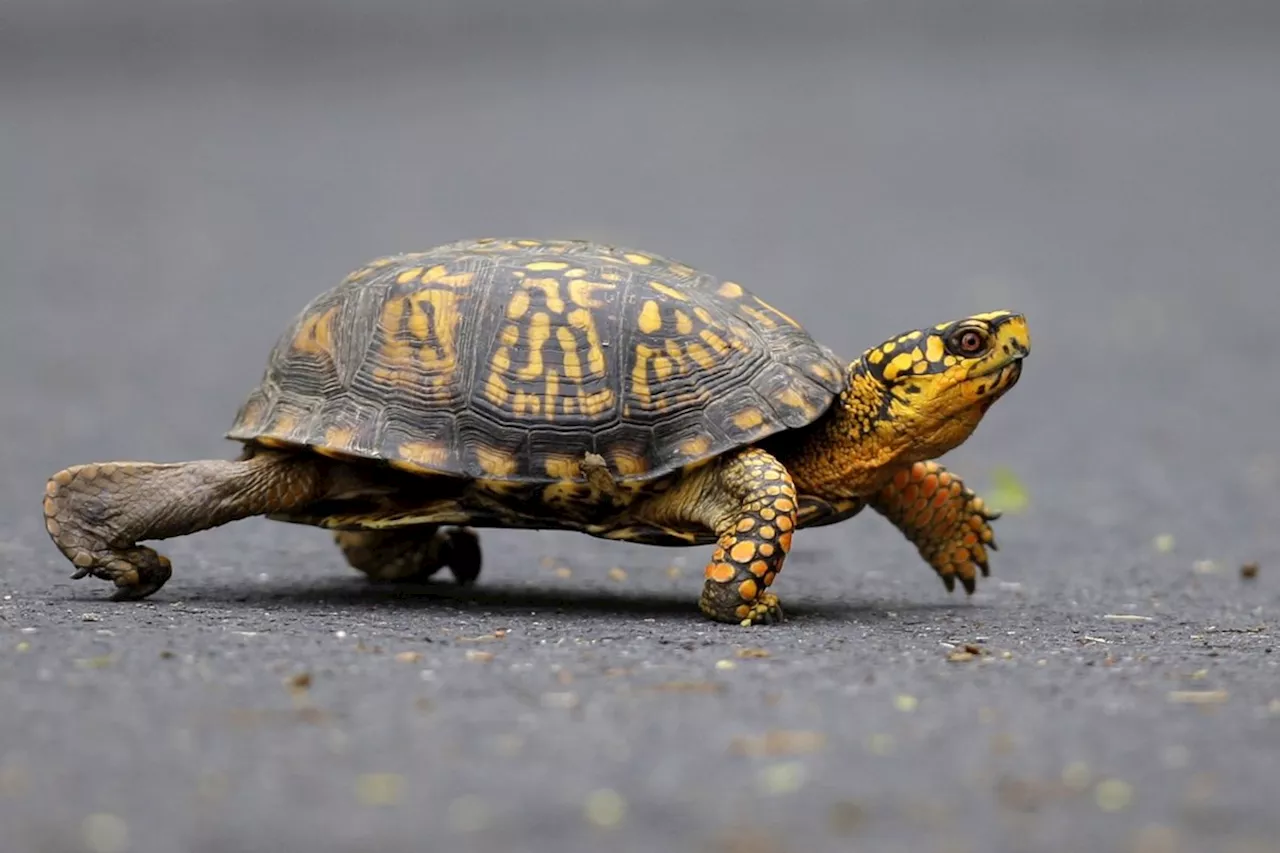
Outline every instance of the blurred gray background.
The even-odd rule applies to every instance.
[[[1280,5],[1270,0],[827,2],[267,0],[0,1],[0,814],[5,850],[737,850],[1277,850],[1279,770],[1280,464],[1275,320],[1280,314]],[[306,301],[372,256],[481,235],[592,237],[650,249],[749,284],[847,357],[899,331],[1001,306],[1028,313],[1034,348],[1021,384],[947,463],[1013,510],[999,523],[994,575],[971,602],[948,595],[895,531],[872,517],[802,535],[778,590],[793,620],[749,635],[701,622],[694,606],[704,554],[604,544],[565,534],[487,532],[483,585],[472,597],[371,591],[345,568],[323,533],[252,521],[167,544],[176,576],[149,604],[110,606],[100,582],[74,582],[39,524],[43,479],[69,463],[117,458],[190,459],[234,453],[221,437],[280,330]],[[744,758],[732,740],[780,728],[815,732],[823,748]],[[944,643],[988,645],[989,663],[949,664]],[[463,639],[504,628],[487,663]],[[280,686],[297,671],[314,675],[309,692]],[[742,645],[767,647],[768,659],[737,659]],[[1238,577],[1244,561],[1262,564],[1257,580]]]

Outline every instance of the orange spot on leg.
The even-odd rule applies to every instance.
[[[733,580],[736,574],[734,567],[726,563],[713,563],[708,568],[707,573],[707,577],[719,583],[727,583]]]
[[[735,561],[741,563],[745,563],[751,560],[755,554],[755,545],[749,541],[740,541],[734,545],[730,551],[730,557]]]
[[[758,593],[758,589],[756,581],[749,579],[740,584],[738,588],[739,594],[744,600],[751,601],[757,597]]]

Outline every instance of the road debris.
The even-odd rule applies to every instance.
[[[601,828],[612,828],[621,823],[626,814],[626,802],[615,790],[605,788],[593,791],[587,797],[584,806],[584,818],[588,823]]]
[[[1167,695],[1168,701],[1179,704],[1192,704],[1203,705],[1224,703],[1229,699],[1229,693],[1225,690],[1211,690],[1197,691],[1183,690],[1181,691],[1170,691]]]
[[[1100,618],[1110,621],[1135,623],[1150,622],[1154,622],[1154,617],[1136,614],[1129,614],[1125,613],[1117,614],[1109,613],[1104,615]]]
[[[1260,567],[1258,562],[1249,562],[1242,565],[1240,569],[1240,575],[1242,579],[1256,579],[1259,573]]]
[[[735,755],[753,757],[792,755],[812,753],[822,748],[826,741],[825,735],[821,732],[801,730],[770,730],[761,735],[735,737],[730,743],[729,752]]]

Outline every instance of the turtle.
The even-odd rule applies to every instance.
[[[115,583],[115,600],[140,600],[158,591],[171,576],[171,562],[139,541],[181,536],[253,516],[328,529],[349,564],[377,583],[420,582],[447,566],[457,584],[476,583],[482,560],[477,530],[487,528],[572,530],[598,538],[673,547],[706,546],[710,553],[698,607],[711,620],[744,625],[780,623],[784,612],[771,586],[783,567],[796,530],[840,522],[869,507],[896,526],[952,592],[958,581],[969,594],[988,573],[997,513],[937,458],[966,441],[993,404],[1018,383],[1031,344],[1025,315],[1001,309],[906,331],[846,361],[811,336],[797,320],[738,283],[653,252],[590,240],[481,238],[376,258],[309,302],[277,340],[259,383],[243,401],[225,438],[240,443],[238,456],[174,463],[120,461],[69,466],[47,481],[43,505],[47,533],[81,578],[91,575]]]

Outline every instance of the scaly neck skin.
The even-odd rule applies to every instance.
[[[848,366],[848,386],[823,417],[804,431],[779,457],[791,473],[798,492],[828,499],[869,496],[879,490],[899,468],[942,455],[964,441],[975,429],[983,413],[977,406],[945,417],[929,418],[911,407],[868,371],[861,357]]]

